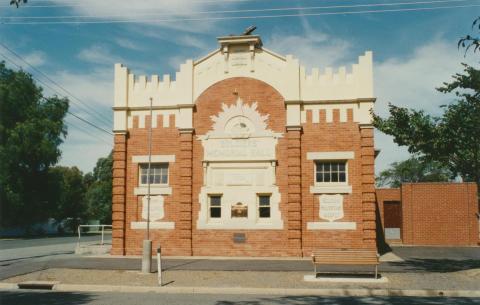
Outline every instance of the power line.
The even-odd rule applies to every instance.
[[[106,130],[75,114],[67,110],[67,113],[71,115],[81,121],[98,130],[111,136],[113,135],[112,133]],[[24,68],[20,65],[14,62],[14,61],[4,54],[0,52],[0,55],[6,59],[8,61],[16,66],[20,69],[24,70]],[[53,91],[57,93],[59,92],[46,83],[32,75],[32,78],[36,80],[38,82],[49,88]],[[47,98],[43,97],[41,98],[45,99]]]
[[[86,103],[81,100],[75,96],[75,95],[52,79],[47,75],[32,65],[21,56],[13,50],[4,44],[5,43],[0,42],[0,45],[18,58],[32,69],[43,76],[44,77],[59,88],[72,97],[80,103],[87,109],[91,111],[92,112],[86,111],[87,113],[95,115],[100,119],[100,121],[106,120],[108,124],[112,124],[112,121],[108,118],[98,113]]]
[[[58,19],[91,18],[107,18],[124,17],[128,19],[131,19],[135,17],[146,16],[165,16],[188,15],[215,14],[247,13],[258,12],[288,11],[295,10],[293,11],[311,10],[326,9],[347,8],[370,7],[399,6],[407,6],[425,4],[452,3],[475,1],[476,0],[435,0],[431,1],[402,2],[390,3],[377,3],[365,4],[343,5],[320,6],[298,7],[269,8],[261,9],[226,10],[190,12],[182,13],[183,12],[175,13],[153,13],[135,14],[97,15],[85,15],[51,16],[11,16],[0,17],[0,19]]]
[[[126,23],[142,23],[146,22],[151,23],[177,22],[182,21],[204,21],[244,19],[264,19],[296,17],[322,16],[333,15],[344,15],[367,14],[399,12],[428,11],[449,9],[479,7],[480,4],[472,4],[470,5],[444,6],[409,8],[388,9],[376,10],[345,11],[335,12],[304,13],[292,14],[266,15],[242,16],[226,16],[216,17],[194,18],[183,18],[161,19],[147,19],[111,20],[85,21],[25,21],[3,22],[0,24],[9,25],[38,25],[45,24],[49,25],[58,24],[103,24]]]
[[[23,5],[22,8],[44,8],[71,7],[81,7],[88,6],[88,4],[83,3],[76,1],[67,1],[65,0],[60,2],[69,3],[73,3],[71,4],[63,4],[57,5],[59,4],[43,5]],[[191,3],[195,4],[196,3],[210,3],[219,4],[219,0],[199,0],[195,1],[191,1]],[[223,0],[220,2],[252,2],[255,0]],[[11,7],[11,5],[0,5],[0,9],[2,7]],[[52,2],[50,1],[41,1],[44,2]]]
[[[65,120],[65,124],[69,125],[76,128],[84,133],[97,139],[111,146],[112,144],[106,141],[98,135],[93,133],[91,133],[87,130],[80,127],[72,123]],[[8,61],[19,68],[19,69],[23,69],[22,67],[6,56],[4,54],[0,53],[0,55],[6,59]],[[44,101],[48,101],[48,99],[42,96],[41,97]],[[73,114],[69,111],[67,111],[68,114]],[[32,74],[32,78],[34,78],[35,80],[35,78]]]
[[[65,119],[66,124],[70,127],[76,128],[76,129],[89,136],[94,137],[100,141],[104,143],[110,145],[108,146],[113,146],[112,144],[100,137],[96,134],[90,132],[86,129],[80,126],[76,125],[71,122],[69,122],[66,120]]]

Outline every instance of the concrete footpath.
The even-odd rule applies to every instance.
[[[0,289],[18,289],[18,283],[30,283],[29,288],[35,288],[35,284],[46,286],[51,285],[51,290],[77,292],[97,292],[101,291],[116,292],[192,293],[253,294],[294,295],[359,296],[419,296],[480,297],[480,269],[474,269],[445,273],[393,273],[383,272],[381,281],[360,282],[354,277],[349,281],[342,278],[334,277],[337,282],[310,282],[304,281],[304,276],[310,274],[306,272],[290,271],[213,271],[171,270],[162,272],[162,287],[158,283],[158,273],[143,274],[138,271],[122,270],[97,270],[52,268],[10,278],[0,282]]]
[[[153,263],[153,273],[145,275],[140,273],[141,261],[139,257],[90,257],[69,255],[41,261],[21,261],[14,264],[5,261],[0,268],[0,289],[18,289],[18,283],[46,283],[52,290],[76,292],[97,292],[101,291],[120,292],[149,292],[179,294],[183,293],[196,294],[260,294],[293,295],[358,296],[410,296],[429,297],[438,296],[465,297],[480,297],[480,248],[453,248],[449,249],[429,248],[404,248],[396,249],[392,253],[383,257],[379,270],[383,280],[371,281],[358,281],[359,273],[365,278],[372,278],[372,268],[354,268],[350,266],[330,266],[321,270],[325,272],[347,272],[354,281],[337,280],[338,275],[334,276],[335,282],[311,282],[303,280],[305,275],[312,277],[312,267],[310,259],[249,258],[224,258],[170,257],[163,260],[163,285],[159,287],[155,259]]]

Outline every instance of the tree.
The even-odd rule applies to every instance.
[[[27,2],[27,0],[10,0],[10,5],[15,5],[18,9],[19,7],[19,5],[23,3],[24,4],[28,3]]]
[[[414,156],[404,161],[392,163],[389,169],[382,171],[376,179],[377,185],[379,186],[400,187],[401,183],[412,182],[437,182],[448,181],[452,175],[450,171],[437,161],[428,161]]]
[[[458,43],[458,48],[462,47],[463,48],[465,49],[465,55],[473,46],[473,52],[480,51],[480,37],[476,36],[466,35],[466,36],[461,38]],[[477,27],[479,31],[480,29],[480,17],[476,18],[478,19],[475,19],[472,25],[472,29],[476,28]]]
[[[71,230],[75,231],[78,225],[87,219],[88,215],[85,197],[86,188],[84,182],[84,177],[82,172],[76,167],[69,167],[57,166],[50,169],[49,173],[50,173],[53,188],[50,193],[55,195],[51,199],[55,204],[56,208],[52,212],[51,216],[57,220],[69,220],[67,224]]]
[[[112,212],[111,208],[112,204],[112,176],[113,158],[111,152],[107,158],[99,158],[92,173],[87,174],[84,179],[87,189],[85,197],[88,213],[90,219],[99,219],[102,224],[110,224],[112,220]]]
[[[5,67],[5,62],[0,62],[0,186],[1,226],[21,225],[25,227],[37,222],[47,220],[55,204],[50,200],[51,196],[47,190],[51,188],[48,169],[58,161],[61,154],[59,147],[68,132],[63,120],[68,110],[69,104],[68,99],[55,97],[43,98],[42,89],[35,84],[30,75],[22,71],[14,71]]]
[[[441,106],[444,110],[443,115],[438,117],[431,116],[424,112],[400,107],[389,104],[390,117],[384,119],[374,114],[373,125],[383,132],[394,137],[394,142],[402,146],[407,146],[410,153],[423,155],[426,160],[437,162],[451,171],[453,175],[460,175],[464,181],[473,181],[480,184],[480,71],[463,63],[464,69],[464,74],[454,74],[452,83],[444,83],[443,87],[437,88],[438,91],[445,93],[455,93],[456,100],[448,105]]]

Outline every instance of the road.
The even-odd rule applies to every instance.
[[[74,253],[77,242],[77,237],[73,236],[71,237],[59,237],[41,238],[19,239],[4,239],[0,240],[0,263],[11,262],[28,259],[45,258]],[[100,235],[94,235],[92,236],[88,236],[82,237],[82,242],[91,242],[100,241]],[[105,238],[106,242],[111,242],[111,236],[106,234]]]
[[[167,294],[145,293],[140,294],[136,293],[84,293],[52,292],[25,290],[20,292],[21,291],[0,291],[0,304],[5,305],[41,305],[45,304],[52,305],[68,304],[83,305],[136,305],[140,304],[145,305],[184,305],[188,304],[197,305],[276,305],[287,304],[304,305],[309,304],[350,305],[413,305],[457,305],[480,304],[480,298],[446,298],[440,297],[436,298],[410,297],[330,297],[308,296],[279,296],[257,295],[224,295],[202,294]]]

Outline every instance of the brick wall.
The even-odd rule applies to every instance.
[[[339,110],[333,110],[333,122],[326,122],[325,110],[320,110],[320,123],[312,123],[312,114],[308,110],[306,123],[299,126],[286,128],[285,100],[274,88],[259,80],[238,77],[227,79],[212,85],[199,96],[194,109],[192,130],[180,130],[174,126],[175,117],[171,114],[169,127],[163,127],[162,116],[158,117],[157,127],[153,129],[152,155],[175,155],[177,160],[169,165],[169,184],[173,190],[172,195],[165,195],[165,221],[175,222],[175,230],[151,229],[154,250],[160,244],[165,255],[277,256],[294,256],[309,255],[312,249],[323,247],[369,248],[375,246],[375,219],[373,177],[373,129],[354,123],[352,109],[347,111],[347,122],[340,122]],[[284,225],[283,229],[257,230],[225,230],[197,229],[196,225],[200,210],[199,195],[203,182],[203,145],[197,137],[206,134],[212,127],[211,116],[220,113],[222,103],[229,105],[235,103],[239,96],[247,104],[258,102],[257,110],[261,115],[269,114],[267,128],[284,136],[278,140],[276,148],[277,163],[276,168],[276,183],[281,194],[280,210]],[[134,195],[133,189],[138,186],[138,164],[132,162],[132,156],[148,154],[148,132],[151,117],[146,116],[144,128],[139,128],[138,117],[133,117],[133,127],[128,129],[128,135],[116,136],[114,160],[114,176],[119,178],[114,187],[114,236],[112,253],[132,255],[141,253],[145,230],[131,229],[130,222],[142,220],[142,196]],[[314,161],[305,159],[307,152],[330,152],[334,151],[353,151],[356,157],[348,162],[348,184],[352,186],[353,193],[344,195],[344,218],[340,221],[355,222],[358,227],[354,230],[306,230],[306,222],[319,222],[319,196],[310,193],[310,188],[314,183]],[[233,233],[245,233],[247,243],[237,244],[233,242]]]
[[[302,162],[302,211],[303,229],[302,242],[304,255],[309,255],[313,249],[320,248],[375,248],[375,209],[370,206],[376,202],[366,195],[374,191],[373,180],[373,165],[374,161],[373,140],[373,132],[362,130],[358,123],[353,122],[353,114],[351,108],[347,113],[347,122],[340,122],[338,110],[333,110],[333,122],[327,122],[325,111],[320,109],[319,123],[312,123],[312,113],[307,111],[301,142]],[[330,152],[332,151],[353,151],[355,158],[348,161],[348,184],[352,186],[352,193],[344,195],[343,205],[345,217],[338,221],[356,222],[357,226],[356,230],[306,230],[306,223],[321,221],[319,214],[319,195],[310,194],[310,188],[314,183],[314,161],[306,158],[307,152]],[[362,170],[367,170],[364,177]],[[373,220],[373,231],[370,225]]]
[[[416,245],[446,245],[450,246],[471,245],[477,245],[479,238],[477,212],[478,214],[477,185],[474,183],[407,183],[402,185],[401,191],[403,224],[402,237],[403,244]]]
[[[229,105],[234,104],[239,96],[245,104],[258,103],[257,111],[262,115],[270,114],[266,127],[274,132],[285,133],[286,116],[283,97],[273,88],[264,82],[249,78],[231,78],[215,84],[204,91],[196,101],[196,109],[194,113],[194,120],[195,138],[193,142],[193,242],[193,255],[251,256],[291,256],[298,255],[299,249],[290,247],[288,235],[288,207],[287,202],[288,194],[287,190],[288,186],[288,170],[287,137],[280,138],[276,147],[276,152],[278,163],[276,170],[276,180],[281,196],[280,209],[284,224],[284,230],[196,230],[196,223],[200,210],[199,195],[203,182],[203,145],[196,137],[207,133],[212,127],[213,122],[209,116],[216,115],[222,111],[222,103]],[[244,233],[246,237],[246,244],[234,244],[233,239],[233,233]]]

